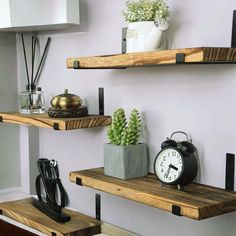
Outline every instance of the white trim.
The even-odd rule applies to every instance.
[[[12,188],[4,189],[0,190],[0,195],[5,195],[15,193],[19,193],[21,191],[21,187],[16,187]]]
[[[22,199],[27,198],[29,198],[29,195],[25,193],[21,192],[21,188],[15,187],[17,188],[12,188],[0,190],[0,202],[13,201]]]
[[[22,192],[26,192],[26,193],[30,194],[30,166],[29,147],[29,127],[27,126],[22,126],[21,124],[20,129],[20,159],[21,167],[20,165],[21,171],[21,182]]]

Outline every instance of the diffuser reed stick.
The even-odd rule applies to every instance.
[[[36,39],[33,35],[32,40],[32,63],[31,78],[31,84],[33,84],[34,74],[34,69],[35,55],[35,51],[36,47],[37,37]]]
[[[43,54],[41,58],[39,66],[34,79],[33,83],[35,86],[38,82],[39,78],[39,74],[41,71],[43,63],[46,57],[46,54],[48,50],[51,39],[52,38],[48,37],[43,53]]]
[[[46,57],[49,46],[51,39],[52,38],[48,37],[45,47],[36,72],[36,74],[34,77],[35,59],[36,51],[37,37],[33,36],[32,38],[31,45],[31,79],[29,76],[28,64],[27,59],[26,51],[25,47],[25,43],[23,34],[21,34],[22,43],[23,47],[24,58],[26,70],[27,78],[28,85],[27,83],[27,90],[31,90],[32,91],[36,89],[39,79]]]
[[[28,84],[28,88],[30,86],[29,73],[28,69],[28,65],[27,60],[25,47],[24,38],[23,34],[21,34],[22,43],[23,47],[24,58],[26,70]]]

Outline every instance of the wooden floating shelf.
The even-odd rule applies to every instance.
[[[65,223],[58,223],[51,219],[47,216],[41,212],[32,205],[32,198],[27,199],[2,203],[0,205],[1,214],[30,227],[39,231],[49,236],[55,235],[56,236],[70,236],[79,235],[90,236],[100,232],[100,228],[101,222],[83,214],[73,211],[66,209],[64,210],[66,214],[70,216],[71,220]]]
[[[70,181],[76,183],[102,191],[141,203],[158,208],[184,216],[197,220],[204,219],[223,214],[234,211],[236,210],[236,193],[217,188],[195,183],[190,184],[184,188],[184,191],[180,191],[175,187],[170,187],[162,186],[153,174],[150,174],[146,177],[126,181],[107,176],[104,175],[103,167],[94,169],[72,172],[70,174]],[[178,212],[178,214],[176,212],[176,208]]]
[[[83,57],[71,58],[67,59],[67,68],[82,69],[111,69],[122,68],[135,67],[154,66],[161,65],[184,64],[206,64],[213,63],[211,64],[220,63],[236,63],[236,48],[209,47],[202,47],[198,48],[191,48],[179,49],[156,51],[148,52],[132,53],[102,56],[87,57]]]
[[[78,129],[87,128],[97,127],[110,125],[111,123],[111,117],[109,116],[93,115],[89,115],[85,117],[77,118],[53,118],[48,116],[48,114],[26,115],[14,112],[3,112],[5,113],[0,113],[0,117],[2,122],[18,124],[28,125],[47,128],[53,128],[57,130],[62,130],[62,131]]]

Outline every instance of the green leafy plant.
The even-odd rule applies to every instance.
[[[126,1],[127,11],[122,11],[122,15],[124,16],[125,21],[129,23],[133,22],[144,21],[153,21],[157,19],[167,19],[170,15],[169,7],[168,6],[166,2],[166,0],[130,0]]]
[[[109,128],[107,133],[110,143],[116,145],[128,146],[129,145],[134,145],[138,144],[141,132],[141,120],[139,111],[137,109],[133,109],[131,112],[130,117],[128,124],[127,123],[125,112],[123,108],[119,108],[113,113],[113,117],[112,124]]]

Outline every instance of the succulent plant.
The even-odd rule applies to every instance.
[[[109,128],[107,133],[108,135],[108,137],[111,143],[117,145],[121,145],[122,136],[126,127],[127,124],[126,117],[124,109],[120,108],[116,110],[113,115],[113,119],[112,124]]]
[[[113,113],[113,117],[112,124],[109,128],[107,133],[108,137],[109,140],[111,144],[126,146],[130,145],[134,145],[138,144],[139,139],[141,131],[141,120],[139,112],[136,108],[131,111],[129,122],[127,126],[127,122],[125,112],[123,108],[119,108]]]
[[[169,8],[166,2],[166,0],[130,0],[126,1],[127,11],[122,11],[122,15],[124,16],[125,21],[129,23],[133,22],[144,21],[153,21],[157,19],[166,19],[169,17],[170,13]]]

